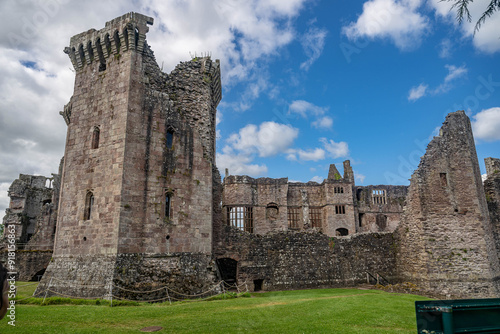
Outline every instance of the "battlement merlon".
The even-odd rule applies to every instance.
[[[124,51],[133,50],[142,53],[144,49],[146,34],[149,30],[148,25],[152,25],[155,19],[135,12],[131,12],[107,22],[104,29],[98,30],[92,29],[74,36],[70,39],[70,46],[65,48],[64,51],[69,57],[75,70],[79,70],[95,61],[99,61],[105,64],[105,59]]]

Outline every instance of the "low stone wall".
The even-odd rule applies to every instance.
[[[119,255],[116,263],[113,284],[113,295],[130,300],[146,300],[155,301],[169,297],[177,299],[185,299],[192,295],[204,293],[213,288],[217,281],[215,267],[209,255],[186,253],[173,253],[169,254],[123,254]],[[213,292],[220,292],[216,288]],[[137,293],[137,291],[144,291],[144,293]],[[204,298],[211,294],[204,294]],[[169,294],[165,293],[168,287]]]
[[[323,234],[315,232],[306,233],[293,231],[270,233],[263,236],[243,232],[231,227],[226,227],[222,238],[215,249],[215,254],[217,259],[229,258],[238,261],[236,277],[238,285],[246,282],[249,289],[261,288],[265,290],[281,290],[352,286],[366,281],[366,272],[382,275],[391,282],[395,277],[395,249],[392,233],[366,233],[343,237],[329,237]]]
[[[47,267],[50,262],[52,255],[52,251],[26,250],[15,250],[15,270],[18,274],[17,276],[17,280],[24,281],[39,280],[38,275],[42,275],[44,271]],[[2,251],[0,254],[0,261],[5,265],[7,265],[8,255],[8,251]]]

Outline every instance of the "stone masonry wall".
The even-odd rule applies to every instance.
[[[290,231],[269,233],[265,235],[257,235],[240,231],[232,227],[226,227],[221,240],[214,251],[216,259],[229,258],[238,261],[237,270],[237,283],[242,284],[246,282],[250,290],[254,289],[254,281],[263,280],[263,290],[281,290],[353,286],[366,281],[366,271],[374,275],[378,273],[390,281],[394,279],[395,273],[395,247],[392,233],[380,233],[360,234],[343,237],[329,237],[321,233],[311,232]]]
[[[398,252],[397,261],[399,276],[402,280],[413,282],[423,290],[451,297],[496,297],[500,295],[499,289],[500,267],[493,238],[493,233],[490,221],[469,119],[462,110],[448,115],[440,131],[440,135],[431,141],[417,169],[412,176],[402,220],[396,232],[398,243]]]

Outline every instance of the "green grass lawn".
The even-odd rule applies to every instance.
[[[152,326],[160,326],[164,329],[156,333],[340,333],[415,333],[416,327],[414,301],[428,299],[420,296],[388,293],[375,290],[343,289],[318,289],[293,291],[258,293],[252,294],[252,298],[242,298],[208,301],[155,304],[142,303],[138,306],[124,306],[112,307],[100,305],[34,305],[16,304],[16,328],[9,326],[6,318],[0,322],[0,333],[141,333],[140,328]],[[18,298],[29,296],[36,286],[26,286],[18,289]]]

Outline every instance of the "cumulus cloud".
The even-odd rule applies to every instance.
[[[307,101],[303,100],[294,100],[289,106],[289,114],[296,114],[304,118],[311,116],[316,119],[310,124],[314,127],[320,129],[328,129],[332,128],[333,124],[333,119],[328,116],[323,115],[328,111],[329,107],[321,107]]]
[[[325,44],[325,40],[327,33],[326,29],[321,29],[312,27],[308,30],[301,39],[301,43],[305,53],[308,58],[305,62],[301,63],[300,68],[307,71],[314,62],[320,57],[323,50]]]
[[[500,107],[496,107],[484,110],[473,116],[472,126],[474,135],[476,139],[481,139],[487,141],[495,141],[500,140]]]
[[[315,148],[315,149],[304,150],[300,149],[291,149],[287,151],[287,159],[295,161],[299,160],[304,161],[316,161],[325,159],[325,152],[323,149],[319,148]]]
[[[327,152],[329,157],[335,158],[346,157],[350,154],[349,153],[348,144],[345,142],[338,142],[338,143],[330,139],[331,140],[329,140],[325,138],[321,138],[320,141],[324,144],[324,148]]]
[[[216,154],[216,159],[218,168],[223,172],[227,168],[230,174],[236,175],[240,175],[259,176],[266,174],[268,170],[266,165],[262,164],[252,164],[253,159],[254,158],[246,154],[241,153],[237,154],[229,150],[225,152]]]
[[[359,182],[360,183],[364,183],[364,181],[366,177],[365,175],[358,173],[355,171],[354,172],[355,180]]]
[[[472,43],[479,51],[490,54],[495,53],[500,51],[500,44],[498,32],[498,26],[500,26],[500,12],[496,11],[492,16],[486,19],[485,23],[481,25],[479,31],[475,32],[475,26],[477,21],[486,9],[491,0],[478,0],[469,2],[468,6],[471,16],[471,23],[465,18],[460,27],[459,27],[463,37],[472,38]],[[453,24],[458,25],[455,19],[456,13],[456,9],[451,9],[453,2],[435,0],[431,0],[427,3],[436,11],[437,16],[440,17]]]
[[[238,133],[232,134],[227,141],[233,148],[249,154],[256,153],[261,157],[267,157],[283,153],[291,146],[298,135],[299,131],[298,129],[291,126],[274,122],[265,122],[258,126],[250,124],[241,129]]]
[[[331,117],[325,116],[324,116],[311,123],[312,126],[319,129],[328,129],[332,128],[333,124],[333,120]]]
[[[315,176],[311,178],[310,181],[314,182],[321,183],[323,182],[324,178],[320,176]]]
[[[364,3],[362,12],[356,22],[352,22],[342,28],[342,31],[349,39],[354,40],[364,37],[374,39],[378,38],[391,40],[400,50],[410,50],[416,48],[420,45],[422,38],[430,28],[429,19],[418,12],[419,8],[423,2],[422,0],[371,0]]]

